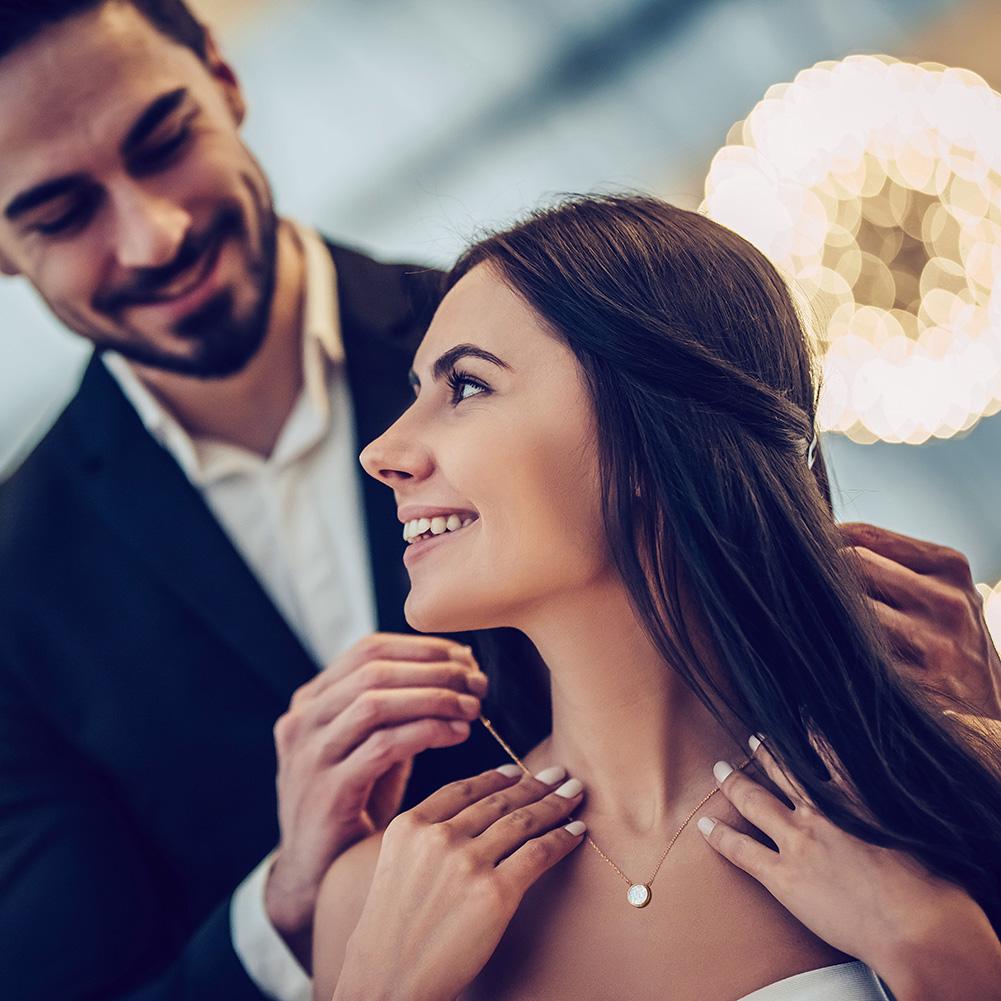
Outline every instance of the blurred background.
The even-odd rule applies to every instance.
[[[822,60],[840,60],[854,53],[883,53],[914,62],[928,60],[972,70],[1001,90],[1001,4],[996,0],[420,0],[193,0],[242,78],[250,109],[246,138],[270,175],[281,212],[318,225],[330,236],[383,257],[445,265],[480,228],[497,226],[563,191],[642,189],[691,209],[701,205],[712,158],[769,89]],[[876,439],[859,424],[852,435],[828,432],[822,445],[834,469],[841,518],[870,521],[959,548],[970,557],[976,579],[992,587],[1001,581],[1001,415],[989,416],[995,401],[958,427],[913,445]],[[11,468],[44,431],[76,387],[86,347],[58,327],[18,280],[0,281],[0,470]]]

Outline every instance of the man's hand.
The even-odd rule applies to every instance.
[[[467,647],[443,638],[382,633],[364,638],[294,694],[288,711],[277,722],[274,730],[278,759],[277,783],[281,840],[266,886],[265,903],[269,919],[308,969],[313,913],[320,882],[333,860],[351,844],[385,826],[398,812],[415,755],[425,749],[459,744],[468,737],[470,721],[477,719],[488,684]]]
[[[1001,659],[988,631],[981,598],[974,585],[967,559],[960,552],[867,524],[847,523],[840,525],[844,537],[860,559],[867,578],[867,590],[877,616],[890,638],[899,673],[942,697],[945,708],[957,708],[951,700],[957,697],[972,704],[982,716],[1001,721]]]

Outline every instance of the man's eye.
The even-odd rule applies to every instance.
[[[489,388],[485,384],[461,371],[453,370],[449,375],[447,381],[452,391],[451,403],[454,406],[466,399],[489,392]],[[471,393],[466,390],[473,390]]]
[[[38,232],[47,235],[58,235],[67,233],[72,230],[82,228],[89,220],[96,210],[97,200],[96,194],[78,199],[68,210],[52,220],[36,223],[34,227]]]
[[[132,174],[140,174],[153,172],[169,164],[186,144],[191,134],[189,127],[184,127],[172,137],[157,145],[150,147],[134,157],[131,163]]]

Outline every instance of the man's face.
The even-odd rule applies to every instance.
[[[239,88],[226,66],[213,54],[206,65],[196,54],[163,35],[128,4],[113,2],[50,27],[0,62],[0,265],[7,274],[24,274],[65,325],[100,346],[111,348],[144,365],[202,377],[222,377],[242,370],[264,339],[274,287],[277,222],[266,178],[238,136],[243,109]]]

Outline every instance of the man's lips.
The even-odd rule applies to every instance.
[[[155,294],[132,302],[128,308],[161,312],[173,317],[182,316],[198,308],[217,290],[214,279],[226,242],[221,233],[213,244],[196,264],[167,287]]]

